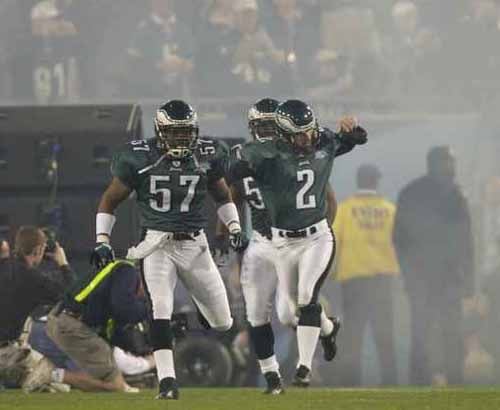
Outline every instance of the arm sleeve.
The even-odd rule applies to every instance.
[[[211,166],[208,175],[209,180],[213,182],[218,180],[224,177],[228,174],[230,163],[229,154],[229,150],[226,144],[222,142],[217,142],[216,150],[216,154],[210,162]]]
[[[334,151],[336,157],[343,155],[353,150],[356,145],[361,145],[367,142],[367,132],[363,128],[358,126],[352,132],[348,133],[333,133],[332,131],[328,130],[327,138],[330,139],[330,145]]]
[[[135,183],[137,172],[136,168],[133,164],[130,158],[128,158],[127,152],[121,151],[114,155],[111,166],[111,172],[113,176],[117,178],[125,185],[132,190],[135,190]]]
[[[59,272],[46,273],[36,270],[30,279],[35,283],[33,283],[34,287],[38,289],[38,294],[40,298],[40,303],[45,303],[49,304],[57,302],[62,298],[66,290],[70,288],[73,282],[74,275],[72,270],[68,266],[64,266]]]
[[[272,154],[266,152],[265,148],[262,148],[262,143],[254,142],[243,145],[243,146],[239,152],[238,158],[235,158],[231,165],[229,175],[230,173],[230,183],[234,183],[246,177],[250,176],[254,178],[258,181],[263,181],[267,176],[272,175],[271,165],[272,163]]]
[[[139,277],[134,268],[130,266],[122,266],[114,271],[111,292],[111,306],[113,319],[118,323],[123,324],[140,322],[146,318],[146,305],[145,300],[137,295],[137,291],[139,286]]]

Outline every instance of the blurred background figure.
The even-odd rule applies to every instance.
[[[474,262],[473,241],[468,203],[455,179],[456,168],[455,157],[448,146],[437,146],[430,149],[427,156],[427,174],[409,183],[399,194],[394,232],[394,240],[409,300],[412,332],[411,338],[410,383],[418,385],[431,384],[434,370],[435,381],[439,383],[461,384],[463,380],[464,350],[462,329],[463,321],[463,301],[473,296],[474,290]],[[429,337],[435,324],[445,345],[442,350],[443,363],[435,363],[437,371],[431,366],[429,352]]]
[[[379,357],[381,380],[384,385],[397,385],[397,376],[394,344],[393,307],[393,280],[399,273],[399,268],[392,242],[392,234],[395,212],[395,205],[377,192],[379,181],[381,174],[378,168],[371,164],[364,164],[357,169],[357,193],[340,203],[333,227],[337,242],[337,258],[335,272],[335,277],[341,284],[343,315],[343,327],[339,344],[343,346],[340,358],[343,365],[341,371],[341,384],[348,386],[361,386],[363,340],[368,326],[373,334]]]
[[[410,91],[413,93],[429,95],[430,91],[441,85],[442,77],[440,68],[443,64],[441,58],[442,42],[438,35],[429,28],[423,26],[420,11],[415,2],[403,0],[395,3],[391,11],[392,22],[394,30],[392,34],[385,42],[385,52],[390,60],[389,66],[393,77],[392,91],[396,96]]]
[[[25,75],[25,86],[31,89],[25,91],[26,95],[33,95],[37,104],[76,102],[80,95],[80,77],[79,70],[80,58],[78,54],[81,40],[76,26],[65,14],[64,3],[44,0],[35,4],[31,10],[30,16],[31,20],[31,53],[32,63],[27,67],[19,67],[22,71],[18,75]],[[30,72],[23,71],[27,68],[31,69]]]
[[[345,96],[357,98],[365,98],[369,96],[379,96],[384,91],[384,85],[387,81],[387,63],[384,59],[382,38],[373,9],[365,4],[348,2],[326,8],[321,14],[320,25],[320,39],[317,43],[318,47],[311,47],[312,57],[311,74],[309,79],[310,95],[317,98],[330,98],[334,96]]]
[[[199,17],[201,21],[195,28],[196,42],[197,46],[195,57],[195,76],[197,83],[197,93],[204,97],[229,97],[235,81],[231,72],[231,60],[236,47],[239,35],[236,29],[236,15],[233,0],[215,0],[207,7],[201,9]]]
[[[233,95],[242,96],[263,96],[274,81],[273,74],[278,67],[282,67],[285,61],[284,52],[277,49],[268,33],[260,21],[260,17],[258,4],[256,0],[237,0],[234,6],[236,17],[236,28],[238,32],[238,39],[236,47],[232,56],[232,66],[231,73],[237,80],[236,89],[232,90]]]
[[[171,98],[188,98],[190,93],[188,80],[193,69],[193,57],[194,47],[192,33],[176,15],[171,0],[150,0],[150,14],[138,24],[127,49],[128,63],[127,77],[122,85],[128,90],[127,95],[138,97],[151,97],[164,98],[167,94]]]

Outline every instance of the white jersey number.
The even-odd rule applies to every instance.
[[[265,209],[265,205],[260,191],[257,186],[255,186],[255,180],[251,177],[247,177],[243,179],[244,188],[245,192],[245,196],[249,197],[255,194],[255,199],[248,200],[251,206],[256,209],[261,210]],[[253,188],[249,185],[254,185]]]
[[[297,193],[296,198],[296,209],[307,209],[316,208],[316,198],[314,194],[307,195],[308,192],[313,185],[315,180],[315,176],[314,171],[310,169],[297,171],[297,182],[304,182],[304,184]]]
[[[158,187],[159,182],[170,182],[170,176],[167,175],[163,176],[150,176],[150,193],[156,197],[150,199],[150,205],[153,210],[160,212],[167,212],[171,210],[171,190],[168,188],[163,187],[163,188]],[[199,175],[186,176],[182,174],[179,181],[179,186],[188,186],[186,197],[185,197],[180,206],[180,212],[190,212],[190,205],[195,195],[196,187],[200,179]]]

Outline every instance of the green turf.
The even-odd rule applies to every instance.
[[[44,393],[27,395],[17,391],[0,392],[0,410],[24,409],[49,410],[146,410],[150,409],[215,410],[252,410],[257,409],[282,410],[330,410],[337,409],[348,410],[357,409],[378,410],[407,409],[411,410],[442,409],[458,410],[467,409],[479,410],[486,409],[500,410],[500,388],[432,389],[314,389],[305,390],[288,389],[284,396],[266,397],[259,390],[251,389],[185,389],[181,390],[181,401],[154,401],[154,391],[145,391],[138,395],[112,394],[94,394],[77,392],[52,394]]]

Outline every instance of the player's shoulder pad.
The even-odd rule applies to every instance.
[[[325,127],[320,127],[319,130],[320,138],[328,139],[332,139],[336,137],[337,134],[329,128]]]
[[[206,136],[198,138],[198,145],[197,149],[200,156],[205,157],[208,159],[212,159],[224,157],[229,155],[229,148],[225,142],[220,139],[215,138]]]
[[[276,140],[265,140],[261,141],[255,140],[257,141],[251,141],[243,144],[241,148],[241,152],[243,156],[253,156],[257,155],[262,157],[266,159],[273,158],[278,155],[278,151],[276,148]]]
[[[337,134],[329,128],[325,127],[320,127],[318,131],[319,135],[319,143],[320,147],[324,147],[330,145],[335,142],[338,138],[338,134]]]
[[[147,140],[145,139],[135,140],[128,142],[118,151],[115,157],[117,160],[127,162],[138,168],[148,165],[150,162],[155,160],[158,155],[157,138]]]

